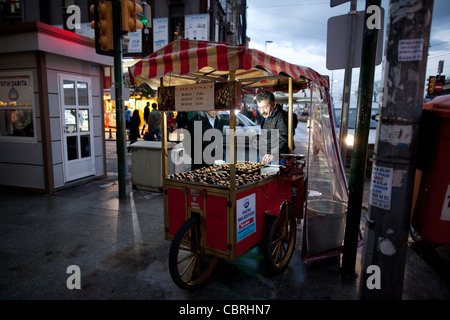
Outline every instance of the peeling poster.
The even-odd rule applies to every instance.
[[[373,166],[372,173],[372,178],[370,190],[369,201],[370,205],[386,210],[390,210],[391,196],[392,188],[393,172],[393,168],[390,168],[378,166]]]

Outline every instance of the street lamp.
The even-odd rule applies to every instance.
[[[267,44],[269,43],[273,43],[273,41],[269,40],[267,41],[265,41],[265,51],[264,52],[266,53]]]

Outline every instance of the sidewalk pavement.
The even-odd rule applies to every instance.
[[[299,235],[291,262],[284,273],[268,278],[264,273],[262,255],[255,249],[233,262],[221,260],[210,282],[204,287],[192,292],[179,289],[170,278],[168,263],[169,242],[164,239],[163,226],[163,194],[133,189],[128,174],[126,199],[118,199],[117,165],[114,169],[115,141],[107,141],[108,176],[104,179],[65,189],[49,195],[24,192],[5,191],[0,193],[0,300],[9,300],[181,300],[358,300],[360,281],[362,247],[358,251],[355,276],[342,276],[339,271],[340,257],[306,264],[301,259],[301,239]],[[408,248],[403,293],[403,300],[450,300],[450,286],[410,248]],[[81,289],[68,289],[67,282],[73,271],[70,266],[78,266],[81,274]]]

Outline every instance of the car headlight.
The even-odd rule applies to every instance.
[[[346,142],[347,146],[352,147],[353,147],[354,141],[354,136],[350,134],[349,133],[346,137]]]

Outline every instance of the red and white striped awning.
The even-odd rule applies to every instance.
[[[306,88],[306,82],[313,82],[320,87],[329,88],[329,77],[322,75],[310,68],[292,64],[266,54],[258,50],[248,48],[242,45],[232,45],[225,43],[180,39],[169,44],[138,62],[129,68],[130,79],[132,84],[139,85],[145,82],[154,88],[160,87],[160,78],[163,78],[163,86],[171,86],[193,84],[206,81],[224,81],[228,79],[230,71],[235,71],[235,79],[241,81],[244,92],[256,91],[260,88],[265,90],[282,91],[287,85],[289,77],[293,78],[294,90]]]

